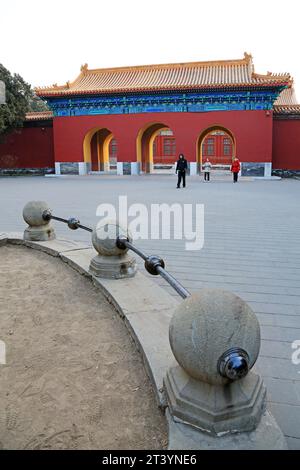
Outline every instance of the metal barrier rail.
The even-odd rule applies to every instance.
[[[163,259],[155,255],[146,255],[137,248],[125,237],[117,237],[116,241],[116,245],[119,249],[123,250],[128,249],[134,252],[139,256],[146,262],[144,264],[146,271],[152,275],[159,275],[168,282],[173,289],[183,298],[187,298],[191,295],[169,272],[165,270],[165,264]],[[89,232],[93,232],[93,230],[89,227],[82,225],[78,219],[74,218],[65,219],[60,217],[53,216],[49,209],[43,212],[42,216],[45,221],[55,220],[61,222],[66,223],[70,229],[75,230],[80,228]]]
[[[72,217],[68,219],[61,218],[59,217],[53,216],[50,210],[48,209],[43,212],[42,216],[45,221],[50,221],[51,219],[62,222],[67,224],[70,229],[75,230],[79,228],[80,228],[89,232],[91,232],[94,230],[89,227],[82,225],[78,219]]]
[[[133,251],[145,261],[144,265],[146,270],[152,275],[161,275],[182,298],[187,298],[190,294],[172,275],[165,270],[165,264],[163,259],[155,255],[148,256],[143,253],[131,243],[130,243],[128,239],[124,237],[117,237],[116,244],[118,248],[123,249],[127,248]]]

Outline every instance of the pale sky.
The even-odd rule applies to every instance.
[[[98,68],[152,64],[242,58],[245,51],[253,55],[255,71],[259,73],[274,72],[288,72],[294,77],[298,103],[300,99],[299,19],[300,7],[299,0],[280,1],[276,0],[147,0],[47,0],[6,0],[0,4],[0,62],[12,72],[18,72],[23,78],[34,86],[50,85],[54,83],[63,84],[76,78],[82,64],[88,63],[89,68]]]

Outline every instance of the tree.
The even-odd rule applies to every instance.
[[[13,75],[0,63],[0,79],[5,83],[6,93],[6,100],[5,104],[0,105],[0,136],[7,133],[11,130],[18,127],[22,127],[24,122],[26,113],[30,111],[43,111],[49,109],[45,103],[35,95],[29,84],[28,85],[18,73]]]
[[[29,110],[27,111],[38,112],[49,111],[50,109],[46,103],[45,101],[44,101],[40,98],[33,92],[32,91],[32,95],[29,99]]]

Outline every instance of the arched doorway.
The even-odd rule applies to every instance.
[[[232,132],[228,129],[222,126],[212,126],[201,133],[197,142],[197,162],[199,171],[201,171],[203,161],[208,158],[213,165],[220,168],[226,168],[231,165],[232,161],[236,154],[236,141]]]
[[[171,129],[163,123],[151,123],[143,127],[139,132],[137,138],[137,161],[140,163],[141,171],[145,173],[152,173],[156,167],[162,167],[171,168],[176,158],[176,144],[175,137]]]
[[[84,161],[89,164],[89,170],[97,172],[102,171],[110,171],[116,169],[117,157],[117,143],[111,131],[106,128],[92,128],[86,135],[84,139],[83,145]]]

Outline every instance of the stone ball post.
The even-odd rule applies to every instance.
[[[126,248],[122,249],[117,246],[117,238],[120,237],[125,238],[129,241],[133,241],[130,232],[116,221],[114,220],[104,220],[99,222],[92,232],[92,243],[98,254],[93,258],[90,264],[90,273],[97,277],[116,279],[129,277],[133,277],[137,270],[137,265],[135,259],[128,254],[128,249]]]
[[[167,410],[168,422],[174,436],[180,436],[185,441],[191,439],[192,445],[198,442],[199,448],[208,449],[234,449],[285,448],[286,444],[282,433],[266,406],[266,390],[261,376],[251,370],[257,360],[260,348],[260,327],[256,316],[248,304],[235,294],[219,289],[202,289],[198,294],[194,294],[182,301],[176,309],[169,325],[169,338],[171,349],[179,365],[169,367],[164,379],[164,388],[168,406]]]
[[[94,229],[92,233],[92,242],[95,249],[100,255],[107,256],[115,256],[124,255],[128,250],[127,248],[121,249],[117,247],[116,241],[117,237],[126,237],[131,243],[132,238],[128,230],[127,230],[115,221],[109,220],[111,221],[100,222]]]
[[[24,232],[24,240],[39,241],[47,241],[55,239],[55,234],[54,230],[49,221],[43,217],[44,211],[50,211],[49,207],[47,203],[43,201],[29,201],[25,206],[23,210],[23,216],[24,220],[28,225]]]
[[[176,310],[170,324],[169,334],[170,344],[174,355],[177,361],[188,374],[198,380],[215,385],[228,383],[232,380],[244,377],[253,366],[257,359],[260,347],[260,327],[256,316],[247,303],[233,293],[217,289],[203,289],[200,294],[195,294],[183,301]]]

